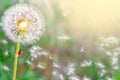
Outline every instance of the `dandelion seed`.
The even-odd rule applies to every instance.
[[[118,58],[116,57],[112,57],[111,60],[111,65],[117,64],[118,62]]]
[[[99,73],[100,77],[104,76],[107,72],[106,70],[102,69]]]
[[[115,51],[118,51],[119,53],[120,49],[118,46],[116,49],[115,47]]]
[[[62,74],[59,75],[61,80],[64,80],[64,78]]]
[[[80,52],[85,52],[85,50],[82,46],[80,49]]]
[[[106,52],[106,48],[109,49],[115,49],[116,47],[119,43],[118,39],[116,37],[110,36],[111,37],[103,38],[105,37],[100,38],[101,42],[100,44],[100,48],[101,50],[105,50]]]
[[[8,66],[7,65],[3,65],[2,68],[4,71],[9,71],[10,70]]]
[[[43,49],[38,46],[32,46],[29,50],[29,51],[31,54],[30,53],[31,57],[36,58],[40,56],[48,56],[48,52],[47,52],[43,50],[41,50]]]
[[[97,62],[96,65],[97,66],[100,68],[105,68],[104,64],[100,62]]]
[[[110,37],[108,37],[106,41],[107,42],[111,44],[118,44],[118,39],[112,36]]]
[[[20,42],[24,44],[31,44],[37,41],[43,33],[45,29],[44,28],[44,20],[43,16],[41,12],[37,12],[39,11],[34,7],[32,5],[24,4],[18,4],[14,6],[13,6],[6,11],[5,12],[3,17],[2,18],[2,27],[7,36],[13,41],[16,42],[17,40],[18,35],[20,31],[22,31],[24,35],[21,40]]]
[[[100,38],[104,43],[113,44],[118,44],[118,39],[112,36],[105,38],[104,37],[100,37]]]
[[[113,55],[112,52],[108,51],[106,53],[107,55],[112,56]]]
[[[30,53],[34,53],[39,51],[40,50],[42,49],[38,46],[33,46],[29,49]]]
[[[80,78],[78,76],[74,75],[73,75],[69,77],[69,80],[80,80]]]
[[[31,56],[32,57],[36,59],[37,59],[38,56],[36,55],[38,54],[32,53]]]
[[[61,3],[60,6],[61,11],[62,9],[62,15],[66,17],[70,14],[70,10],[66,9],[65,6],[64,7]]]
[[[67,68],[64,69],[66,70],[64,70],[68,76],[69,75],[70,75],[75,73],[75,64],[74,63],[72,64],[68,64]]]
[[[30,48],[30,52],[34,52],[42,49],[38,46],[33,46]]]
[[[58,74],[58,71],[53,71],[52,73],[53,75]]]
[[[49,56],[49,59],[52,60],[53,59],[52,56]]]
[[[31,57],[31,62],[33,62],[35,58],[33,57]]]
[[[0,23],[0,28],[2,25],[2,23]]]
[[[47,56],[49,54],[45,51],[41,51],[37,54]],[[51,59],[53,58],[51,57],[50,57]]]
[[[119,66],[117,65],[112,65],[112,67],[114,70],[118,70],[119,68]]]
[[[118,57],[120,53],[116,51],[114,51],[113,54],[114,57]]]
[[[3,43],[1,44],[7,44],[7,42],[4,38],[1,42]]]
[[[31,61],[27,59],[25,62],[30,65],[33,63]]]
[[[61,65],[53,62],[53,66],[57,68],[61,68]]]
[[[63,36],[58,36],[57,39],[65,41],[68,40],[70,40],[70,37],[66,35],[61,35]]]
[[[58,71],[54,71],[52,72],[53,76],[53,80],[64,80],[64,79],[63,75],[59,72]]]
[[[92,65],[92,61],[82,60],[84,61],[80,63],[80,66],[83,67],[87,67]]]
[[[110,77],[106,77],[106,80],[116,80],[114,78]]]
[[[110,58],[116,57],[116,59],[119,55],[119,52],[115,51],[110,52],[112,51],[107,51],[106,53],[109,57],[110,55]]]
[[[44,69],[46,68],[41,65],[39,63],[37,66],[39,68]]]
[[[38,46],[32,46],[29,50],[31,54],[30,54],[33,58],[37,58],[39,54],[38,53],[40,52],[41,48]]]
[[[91,80],[91,79],[85,76],[85,78],[84,76],[82,80]]]
[[[8,53],[7,49],[4,53],[5,56],[8,56],[9,51]]]

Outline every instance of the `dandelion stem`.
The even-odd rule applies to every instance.
[[[14,63],[13,74],[12,80],[16,80],[16,76],[17,68],[18,56],[18,52],[20,48],[20,43],[21,35],[19,33],[18,37],[18,40],[16,46],[16,51],[14,59]]]

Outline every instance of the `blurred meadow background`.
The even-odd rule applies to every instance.
[[[119,63],[120,57],[120,21],[120,1],[118,0],[0,0],[0,23],[1,23],[1,19],[4,14],[4,12],[12,6],[21,2],[31,4],[35,6],[43,13],[45,20],[45,27],[46,29],[40,40],[35,43],[31,45],[21,45],[22,52],[23,52],[22,56],[19,57],[18,61],[17,80],[120,80],[120,61]],[[10,80],[12,79],[13,67],[14,58],[16,46],[16,43],[12,42],[5,34],[2,28],[1,24],[0,25],[0,80]]]

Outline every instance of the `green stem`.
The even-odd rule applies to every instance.
[[[17,43],[16,47],[16,51],[14,59],[14,63],[13,74],[12,80],[16,80],[16,76],[17,68],[18,57],[18,53],[20,48],[20,42],[21,36],[19,34]]]

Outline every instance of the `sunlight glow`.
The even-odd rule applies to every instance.
[[[69,22],[69,26],[71,26],[71,30],[75,32],[73,33],[78,32],[75,34],[84,34],[88,32],[89,34],[92,30],[93,31],[96,33],[103,33],[112,32],[114,30],[119,30],[119,21],[118,21],[120,17],[120,0],[73,0],[75,1],[71,0],[61,0],[61,5],[65,7],[66,10],[67,8],[70,13],[68,17]],[[79,32],[81,33],[78,33]]]
[[[26,19],[20,19],[19,21],[18,19],[17,26],[20,31],[22,31],[26,30],[29,26],[29,21]]]

